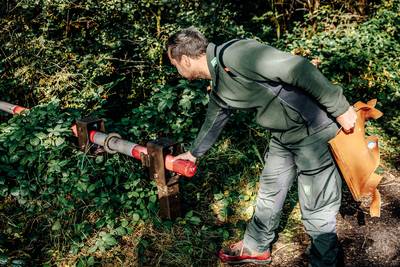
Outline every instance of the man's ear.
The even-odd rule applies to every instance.
[[[181,63],[185,65],[183,66],[190,67],[191,63],[191,62],[190,58],[186,55],[182,55],[181,59]]]

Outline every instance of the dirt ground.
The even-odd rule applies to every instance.
[[[400,266],[400,171],[391,170],[383,173],[381,182],[378,188],[381,194],[382,200],[381,217],[377,218],[370,217],[366,203],[358,203],[354,201],[350,193],[345,190],[342,203],[342,207],[338,216],[337,230],[340,243],[343,249],[344,257],[343,262],[344,266]],[[310,242],[308,237],[301,226],[299,232],[290,241],[281,236],[279,237],[277,242],[273,245],[272,256],[273,262],[267,266],[282,266],[299,267],[308,265],[308,261],[305,251]]]

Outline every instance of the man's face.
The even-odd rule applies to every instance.
[[[194,66],[195,66],[193,59],[185,55],[184,54],[178,62],[178,60],[171,57],[170,50],[168,50],[168,56],[172,65],[174,65],[177,69],[180,75],[189,80],[191,80],[199,78],[199,73]]]

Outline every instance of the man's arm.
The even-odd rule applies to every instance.
[[[332,84],[318,69],[305,58],[298,56],[294,56],[288,60],[288,67],[286,71],[281,74],[279,78],[284,82],[295,86],[304,90],[312,96],[321,104],[326,108],[328,112],[335,118],[343,114],[348,110],[350,106],[343,93],[343,90],[340,86]]]
[[[350,106],[346,99],[340,86],[334,85],[313,65],[305,58],[281,51],[270,46],[259,43],[253,40],[246,40],[239,42],[226,50],[223,57],[225,64],[245,76],[257,80],[264,79],[277,82],[283,82],[297,87],[304,90],[320,103],[333,117],[337,117],[347,111]]]
[[[182,154],[175,157],[175,159],[179,159],[188,160],[195,162],[197,157],[204,155],[216,141],[222,129],[228,121],[230,114],[230,109],[220,107],[212,97],[210,97],[210,103],[209,101],[206,117],[201,129],[191,147],[190,151]]]
[[[288,69],[288,74],[283,76],[283,81],[291,84],[303,89],[315,98],[318,102],[322,104],[332,116],[336,118],[337,122],[341,125],[345,132],[349,132],[354,128],[357,117],[356,113],[352,107],[350,106],[343,93],[343,89],[339,86],[333,84],[312,64],[307,59],[300,57],[298,57],[292,60],[298,61]]]
[[[343,93],[343,90],[340,86],[332,84],[319,70],[305,58],[281,51],[269,46],[261,44],[255,41],[245,41],[242,45],[239,43],[236,49],[227,49],[224,55],[224,60],[228,66],[232,66],[236,71],[248,77],[253,77],[254,80],[265,79],[273,81],[286,83],[302,89],[319,102],[323,106],[325,107],[327,112],[337,119],[338,123],[342,126],[345,131],[349,131],[354,126],[356,118],[356,114],[350,106]]]

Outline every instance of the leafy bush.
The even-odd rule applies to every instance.
[[[7,93],[5,100],[18,100],[21,105],[33,106],[39,102],[46,102],[55,97],[61,100],[61,105],[91,111],[104,107],[111,113],[115,110],[121,111],[121,107],[134,106],[152,93],[155,84],[164,84],[172,74],[163,67],[165,59],[164,47],[167,37],[178,28],[197,24],[208,36],[235,35],[242,30],[232,20],[233,13],[229,12],[230,5],[217,4],[213,1],[193,1],[185,2],[150,0],[133,1],[128,0],[116,1],[111,0],[99,1],[34,1],[24,0],[12,4],[8,3],[0,21],[0,41],[3,56],[0,60],[0,93]]]
[[[176,86],[167,85],[158,87],[150,97],[142,104],[138,107],[132,110],[132,116],[123,118],[122,122],[129,126],[133,122],[134,126],[130,128],[129,132],[141,139],[147,140],[154,139],[161,136],[166,136],[173,137],[176,141],[181,142],[192,140],[198,132],[204,117],[205,107],[208,102],[208,96],[205,91],[204,83],[200,83],[202,86],[197,83],[190,83],[185,80],[180,80]]]
[[[73,119],[80,115],[76,112],[60,110],[58,102],[52,102],[46,105],[38,106],[0,125],[0,195],[2,199],[11,197],[17,201],[16,206],[23,208],[26,218],[37,217],[48,222],[35,230],[58,236],[57,242],[48,246],[69,240],[75,240],[72,244],[58,249],[62,250],[70,249],[77,254],[83,241],[95,231],[103,230],[99,235],[99,240],[91,247],[92,251],[103,250],[116,244],[115,237],[126,234],[129,229],[128,224],[121,221],[122,215],[129,216],[131,225],[139,220],[148,218],[150,213],[157,208],[157,199],[155,187],[143,174],[141,167],[124,157],[117,154],[112,156],[104,155],[95,157],[87,155],[77,150],[75,146],[71,145],[77,138],[72,137],[70,129]]]

